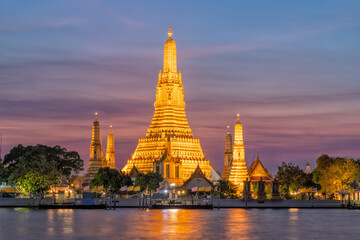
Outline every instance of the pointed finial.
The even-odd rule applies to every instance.
[[[95,120],[98,120],[98,114],[99,113],[95,112]]]
[[[112,132],[112,125],[110,125],[110,132]]]
[[[228,124],[227,129],[227,133],[229,134],[230,133],[230,129],[228,128],[230,128]]]
[[[171,38],[172,38],[172,34],[171,25],[169,28],[168,37]]]
[[[240,119],[239,121],[240,114],[238,112],[237,116],[237,120],[239,123]]]

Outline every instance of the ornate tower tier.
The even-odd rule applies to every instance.
[[[106,155],[105,157],[106,161],[106,165],[110,168],[116,169],[115,162],[115,156],[114,139],[114,135],[112,131],[112,127],[110,124],[110,130],[108,134],[107,143]]]
[[[224,179],[228,179],[229,178],[231,166],[233,154],[232,138],[228,125],[227,130],[227,132],[225,140],[225,145],[224,162],[224,166],[222,178]]]
[[[176,44],[172,37],[171,27],[168,34],[169,38],[165,43],[164,52],[164,58],[163,71],[159,71],[158,83],[156,89],[156,99],[154,105],[155,109],[153,118],[150,126],[147,131],[145,138],[140,138],[137,147],[125,166],[121,171],[128,172],[135,166],[141,172],[155,171],[171,182],[179,185],[189,178],[196,168],[199,165],[205,176],[209,178],[211,173],[211,167],[202,150],[199,139],[194,138],[186,117],[184,95],[184,87],[182,83],[181,72],[177,70]]]
[[[237,117],[237,121],[235,125],[234,143],[233,146],[233,158],[232,160],[230,173],[229,180],[231,182],[238,186],[240,191],[243,187],[243,182],[249,177],[246,165],[245,158],[245,149],[243,137],[243,128],[241,122],[240,124],[239,115],[238,113]]]
[[[102,151],[102,145],[100,135],[100,125],[98,119],[97,113],[95,113],[95,121],[93,122],[92,129],[92,138],[90,148],[90,155],[89,166],[87,172],[85,176],[85,183],[89,183],[93,179],[99,168],[104,167],[102,166],[106,165],[104,155]]]

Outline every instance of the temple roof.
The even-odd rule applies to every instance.
[[[129,173],[130,178],[135,178],[136,176],[139,172],[139,171],[134,164],[133,166]]]
[[[263,181],[270,181],[274,180],[272,178],[265,167],[263,165],[258,155],[257,158],[255,161],[253,161],[248,171],[250,176],[250,180],[253,181],[260,181],[261,177],[263,178]]]
[[[183,185],[187,185],[191,180],[197,178],[201,178],[205,179],[208,183],[212,185],[211,181],[208,180],[205,175],[202,171],[199,165],[197,167],[190,177],[190,178],[185,181]]]

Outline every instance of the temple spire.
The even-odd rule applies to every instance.
[[[172,38],[172,33],[171,26],[168,33],[169,38],[166,42],[164,48],[164,57],[163,72],[166,73],[166,72],[177,73],[177,63],[176,46],[175,42]]]
[[[245,181],[249,176],[247,170],[245,159],[245,149],[243,137],[243,128],[241,123],[240,122],[239,118],[239,114],[237,114],[237,121],[235,125],[234,143],[233,146],[233,153],[230,172],[229,181],[238,186],[238,191],[242,191],[243,185],[243,181]]]
[[[224,166],[222,178],[227,180],[228,179],[230,174],[231,164],[233,156],[232,157],[233,153],[232,138],[230,131],[229,126],[227,126],[227,133],[225,139],[225,143],[224,162]]]
[[[244,144],[243,137],[243,128],[239,118],[240,114],[237,114],[237,120],[235,126],[234,144],[234,145],[238,144],[236,145],[242,145]]]
[[[107,141],[106,158],[107,167],[115,169],[115,156],[114,139],[114,135],[112,129],[112,125],[110,125],[110,129],[108,135]]]
[[[95,175],[99,168],[104,166],[105,160],[102,149],[102,146],[100,134],[100,124],[98,120],[98,113],[95,113],[95,119],[92,125],[92,137],[90,147],[90,154],[89,165],[87,173],[85,179],[85,183],[88,185]]]
[[[171,25],[169,28],[168,37],[171,38],[172,38],[172,34]]]

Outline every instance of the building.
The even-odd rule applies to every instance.
[[[304,172],[306,174],[311,174],[312,172],[311,166],[310,165],[308,161],[307,162]]]
[[[203,188],[209,188],[209,186],[212,190],[213,185],[211,181],[209,181],[202,171],[199,166],[198,166],[192,174],[190,178],[188,178],[186,182],[185,181],[182,187],[188,191],[190,191],[195,187],[198,189],[202,187]]]
[[[102,144],[100,134],[100,124],[98,120],[98,115],[99,114],[95,113],[95,119],[92,126],[92,138],[90,148],[90,156],[88,169],[85,178],[84,185],[88,185],[92,179],[93,179],[99,168],[104,167],[109,167],[115,169],[115,160],[114,139],[114,135],[112,131],[112,126],[110,126],[110,131],[108,137],[107,147],[106,154],[105,158],[102,149]]]
[[[232,137],[230,132],[229,125],[227,128],[227,132],[225,140],[225,144],[224,163],[224,167],[222,177],[224,179],[229,179],[231,165],[233,154]]]
[[[245,148],[243,136],[243,128],[241,122],[240,124],[239,113],[237,116],[237,121],[235,125],[234,137],[232,161],[231,160],[230,170],[229,181],[236,185],[239,189],[241,192],[243,185],[244,181],[249,178],[249,176],[245,160]]]
[[[243,128],[239,118],[239,113],[237,116],[237,121],[235,125],[234,141],[232,144],[232,137],[230,131],[228,126],[228,128],[225,139],[224,168],[222,178],[231,182],[236,185],[241,192],[243,185],[244,180],[249,180],[253,182],[260,181],[261,177],[264,182],[269,182],[273,181],[271,176],[263,165],[259,157],[254,161],[253,162],[248,170],[247,169],[245,158],[245,148],[243,134]]]
[[[122,171],[129,173],[134,165],[141,172],[155,172],[160,174],[171,183],[175,183],[178,186],[182,185],[192,174],[199,165],[206,178],[210,177],[212,168],[201,147],[199,138],[194,138],[188,123],[185,111],[184,90],[181,73],[177,68],[177,61],[176,44],[172,37],[171,27],[168,34],[168,39],[165,44],[164,49],[163,71],[160,70],[156,90],[156,99],[154,105],[155,109],[153,118],[150,126],[144,138],[140,138],[137,146],[134,152],[128,160]]]
[[[106,156],[105,154],[106,165],[110,168],[114,169],[116,168],[115,163],[115,154],[114,139],[114,135],[112,131],[112,125],[110,125],[110,129],[108,134],[107,143]]]
[[[267,170],[263,165],[260,159],[259,155],[258,155],[255,161],[253,161],[248,171],[250,179],[248,179],[252,182],[256,182],[261,180],[261,179],[266,182],[272,182],[273,180],[271,176]]]

